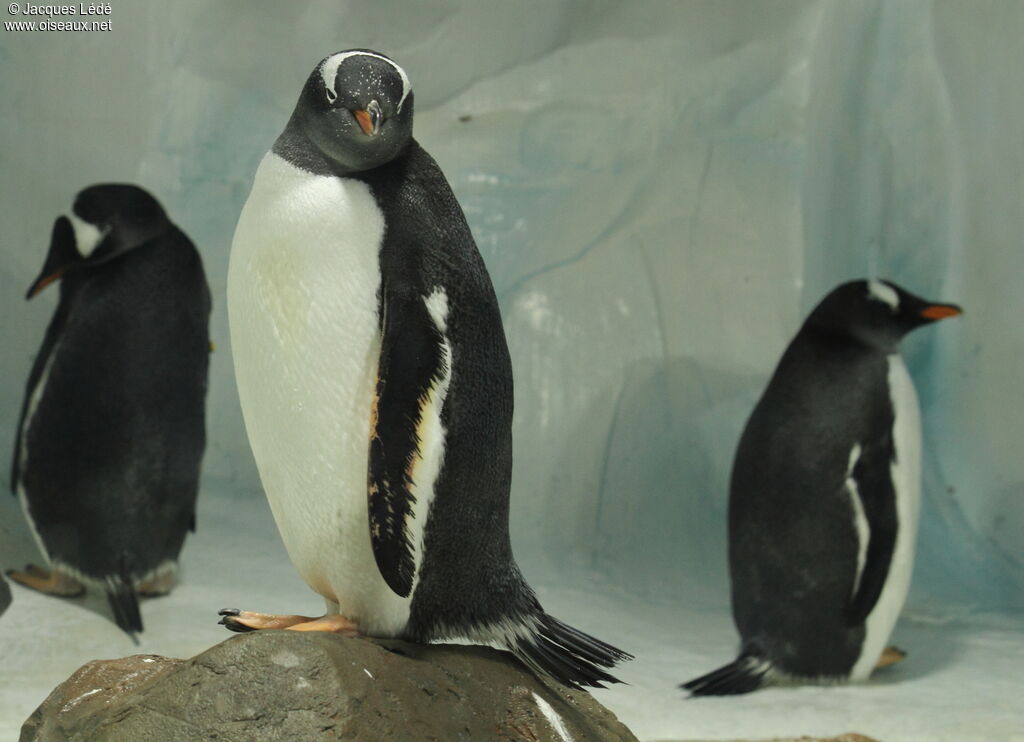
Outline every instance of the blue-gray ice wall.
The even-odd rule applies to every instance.
[[[630,588],[707,585],[723,594],[725,492],[735,440],[776,359],[806,312],[834,283],[866,275],[886,276],[927,297],[963,303],[965,316],[922,331],[905,344],[924,410],[926,487],[915,595],[993,606],[1024,603],[1024,457],[1020,454],[1024,399],[1020,390],[1024,308],[1024,136],[1024,5],[1014,0],[950,1],[624,2],[529,0],[306,0],[181,0],[174,2],[113,1],[109,33],[0,32],[0,320],[3,336],[0,448],[10,451],[24,380],[56,297],[53,289],[27,305],[21,297],[43,262],[50,225],[80,187],[97,181],[128,180],[150,188],[202,249],[215,299],[207,495],[259,499],[233,383],[223,289],[232,230],[256,165],[283,125],[307,73],[322,56],[348,46],[368,46],[390,53],[409,71],[416,93],[418,138],[444,167],[466,211],[501,299],[518,384],[513,522],[516,550],[531,577],[570,567],[594,568]]]

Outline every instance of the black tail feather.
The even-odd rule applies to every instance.
[[[765,659],[751,655],[742,655],[734,661],[714,671],[683,684],[680,687],[690,692],[691,696],[730,695],[738,695],[752,692],[762,686],[771,667],[770,663]]]
[[[617,683],[622,682],[600,668],[611,668],[620,662],[633,659],[632,655],[565,624],[552,616],[541,613],[535,634],[519,638],[513,650],[525,663],[535,670],[548,675],[567,686],[578,689],[584,686],[603,688],[605,683]]]
[[[125,575],[117,575],[107,577],[106,594],[116,625],[131,636],[144,631],[139,607],[138,596],[130,578]]]

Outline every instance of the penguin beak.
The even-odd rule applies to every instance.
[[[75,237],[73,229],[68,217],[60,216],[54,223],[49,251],[41,273],[31,285],[26,295],[26,299],[31,299],[48,286],[61,278],[65,272],[73,263],[78,262],[81,258],[75,247]]]
[[[52,283],[54,283],[62,277],[64,269],[59,269],[55,272],[44,276],[40,276],[32,285],[26,295],[26,300],[30,299],[34,297]]]
[[[383,113],[377,100],[372,100],[366,109],[356,110],[353,113],[363,133],[369,136],[375,135],[379,132],[381,124],[383,120]]]
[[[920,313],[921,318],[931,321],[935,321],[961,315],[962,311],[959,306],[946,304],[934,304],[925,307]]]

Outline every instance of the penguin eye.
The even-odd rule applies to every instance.
[[[333,104],[337,99],[337,93],[332,89],[328,87],[325,87],[325,92],[328,103]]]

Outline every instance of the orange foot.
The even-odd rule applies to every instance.
[[[358,624],[339,614],[327,614],[319,618],[297,615],[282,615],[264,614],[234,609],[224,609],[218,612],[222,617],[219,623],[232,631],[241,632],[270,629],[283,629],[297,631],[316,631],[338,633],[347,636],[359,636]]]
[[[157,597],[164,596],[170,593],[177,584],[177,574],[173,571],[168,571],[152,578],[138,585],[137,590],[138,594],[142,597]]]
[[[876,664],[875,669],[881,669],[892,665],[904,659],[907,653],[893,646],[888,646],[882,653]]]
[[[78,580],[57,570],[48,570],[32,565],[27,565],[24,571],[9,570],[6,575],[19,584],[46,594],[64,597],[76,597],[84,594],[85,588]]]

